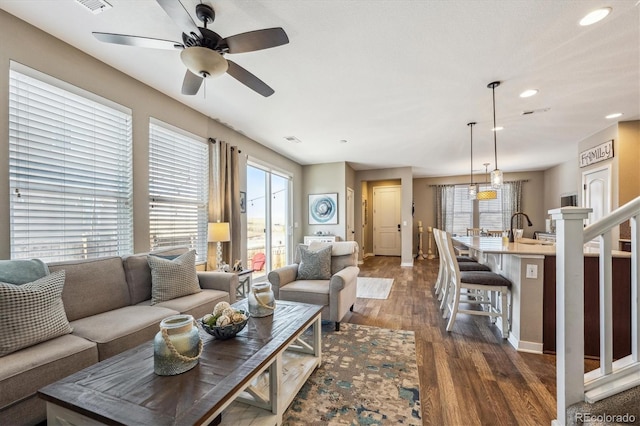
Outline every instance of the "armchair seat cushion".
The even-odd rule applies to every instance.
[[[280,289],[280,299],[285,300],[320,305],[329,305],[329,291],[330,289],[329,280],[297,280],[285,286]]]

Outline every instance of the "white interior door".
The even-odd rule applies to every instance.
[[[595,222],[610,213],[611,207],[611,195],[610,180],[611,172],[610,167],[596,169],[587,171],[583,173],[583,206],[594,209],[586,221],[587,225]]]
[[[401,256],[401,186],[373,187],[373,202],[374,206],[373,217],[373,251],[375,255],[380,255]]]

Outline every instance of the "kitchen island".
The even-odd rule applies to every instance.
[[[468,248],[471,256],[512,281],[512,290],[511,329],[508,340],[519,351],[538,353],[555,353],[556,252],[554,244],[525,238],[519,242],[503,244],[502,238],[490,237],[466,237],[451,237],[455,242]],[[614,330],[614,358],[620,358],[630,353],[630,253],[620,251],[613,251],[613,288],[614,312],[613,324]],[[585,246],[585,356],[595,357],[599,356],[599,331],[598,308],[599,294],[598,289],[599,249]]]

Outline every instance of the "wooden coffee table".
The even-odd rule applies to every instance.
[[[204,349],[198,365],[187,372],[174,376],[157,376],[153,370],[153,343],[149,342],[98,363],[39,390],[39,396],[47,401],[47,425],[88,424],[183,425],[216,423],[220,421],[224,424],[280,424],[284,412],[309,376],[321,363],[321,306],[279,300],[273,316],[250,319],[246,327],[234,338],[225,341],[217,340],[201,330]],[[233,305],[240,309],[246,309],[246,300]]]

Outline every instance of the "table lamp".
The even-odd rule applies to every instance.
[[[218,270],[222,265],[222,242],[226,242],[230,241],[230,228],[228,222],[216,222],[212,222],[208,223],[208,242],[217,242],[217,256],[216,260],[217,264],[216,266]]]

